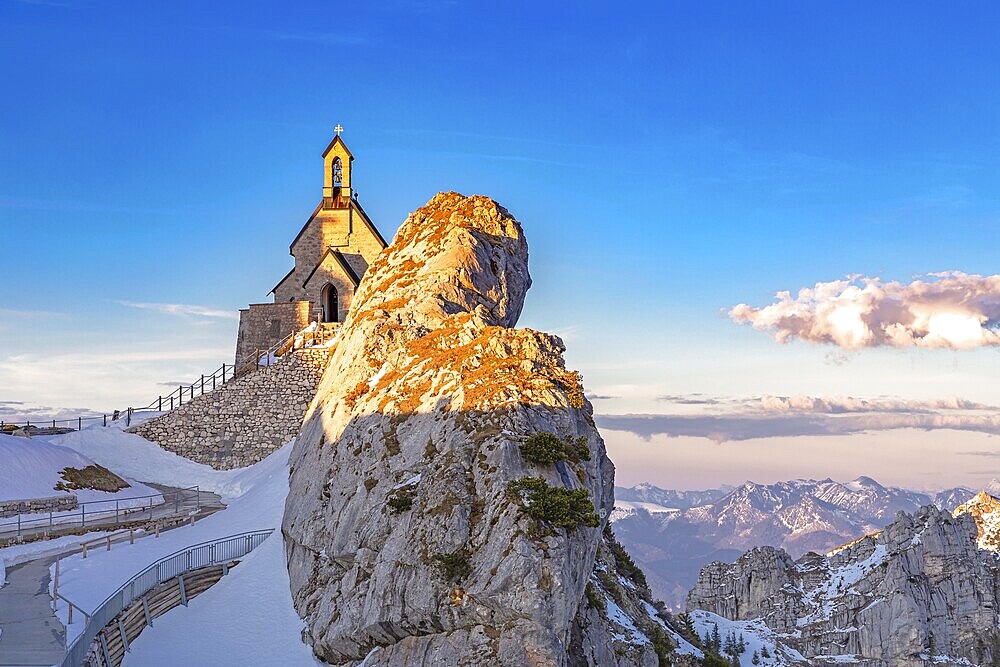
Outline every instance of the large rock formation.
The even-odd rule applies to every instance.
[[[595,644],[609,639],[609,629],[581,603],[593,572],[603,524],[613,504],[613,466],[597,431],[578,375],[564,368],[562,343],[556,336],[514,328],[529,284],[527,247],[520,225],[504,208],[486,197],[441,193],[406,219],[392,245],[371,265],[357,294],[292,454],[290,488],[283,524],[293,598],[316,654],[328,663],[378,665],[551,665],[594,664]],[[565,449],[557,462],[528,463],[520,449],[527,439],[538,432],[554,434]],[[629,646],[602,664],[656,665],[656,648],[648,641],[625,642]],[[529,477],[536,478],[516,489],[509,483]]]
[[[900,512],[895,521],[884,530],[849,543],[825,557],[810,553],[794,562],[784,551],[771,547],[754,548],[734,564],[714,563],[704,568],[687,601],[688,610],[702,609],[733,620],[760,619],[813,664],[848,661],[871,666],[904,666],[930,664],[949,665],[990,664],[997,656],[997,612],[1000,608],[1000,569],[995,551],[983,547],[996,543],[994,533],[1000,503],[983,494],[951,514],[928,505],[911,515]]]

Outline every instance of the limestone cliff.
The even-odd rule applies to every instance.
[[[689,610],[702,609],[733,620],[759,619],[812,664],[847,662],[868,666],[963,665],[996,664],[998,639],[997,611],[1000,607],[1000,569],[996,553],[987,546],[996,543],[992,528],[1000,518],[998,501],[982,494],[952,515],[929,505],[911,515],[900,512],[893,523],[880,532],[851,542],[825,557],[809,553],[795,562],[782,550],[764,546],[746,553],[734,564],[714,563],[704,568],[686,603]]]
[[[595,644],[608,638],[607,615],[588,613],[584,598],[613,498],[613,467],[592,418],[579,375],[564,368],[562,341],[555,336],[515,327],[529,285],[527,245],[519,223],[502,207],[487,197],[442,193],[407,218],[391,246],[372,263],[359,289],[292,454],[290,486],[283,526],[294,603],[307,624],[306,635],[318,656],[331,664],[400,665],[540,665],[595,664]],[[650,642],[640,644],[600,664],[656,665],[656,650]]]

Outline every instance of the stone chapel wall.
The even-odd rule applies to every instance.
[[[298,331],[309,325],[311,303],[304,301],[287,302],[268,304],[251,304],[248,309],[240,309],[240,320],[236,351],[236,362],[241,363],[253,356],[255,350],[267,350],[294,330]]]

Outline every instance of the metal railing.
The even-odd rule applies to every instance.
[[[138,412],[163,412],[170,411],[233,380],[237,377],[263,366],[270,366],[280,357],[290,351],[327,342],[334,333],[319,327],[312,329],[308,327],[302,330],[293,331],[265,350],[258,349],[241,359],[237,359],[235,365],[225,364],[211,373],[201,375],[199,379],[189,384],[181,384],[167,395],[160,395],[143,407],[132,407],[107,413],[87,415],[63,419],[48,419],[38,418],[12,422],[0,420],[0,433],[22,427],[56,428],[63,424],[67,428],[81,430],[85,422],[101,420],[103,426],[107,426],[109,421],[125,420],[126,426],[130,426],[134,414]]]
[[[97,523],[110,523],[105,520],[113,516],[115,524],[125,520],[139,520],[146,514],[151,521],[155,509],[173,503],[175,513],[179,512],[182,505],[193,499],[200,510],[200,491],[198,485],[169,492],[120,499],[92,501],[81,503],[74,510],[51,511],[32,517],[19,514],[16,519],[0,522],[0,540],[6,536],[21,536],[26,533],[35,533],[78,524],[83,527]],[[135,501],[148,501],[144,503],[135,504]]]
[[[243,557],[258,546],[273,533],[274,528],[248,532],[190,546],[156,561],[126,582],[100,605],[90,613],[83,631],[72,641],[62,662],[61,667],[82,667],[92,644],[101,630],[126,609],[152,589],[191,570],[212,565],[225,564]]]

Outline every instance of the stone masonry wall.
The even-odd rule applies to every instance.
[[[61,495],[52,497],[18,500],[12,500],[0,502],[0,519],[24,514],[75,510],[78,506],[78,498],[74,495]]]
[[[268,304],[251,304],[249,308],[240,310],[240,321],[236,353],[237,363],[242,363],[258,349],[264,352],[294,330],[298,331],[307,326],[310,320],[310,312],[311,304],[307,301],[293,301],[289,302]]]
[[[229,469],[251,465],[260,461],[297,435],[307,408],[315,393],[328,359],[331,348],[305,348],[286,355],[273,365],[243,375],[219,388],[165,414],[128,429],[170,451],[217,469]]]

